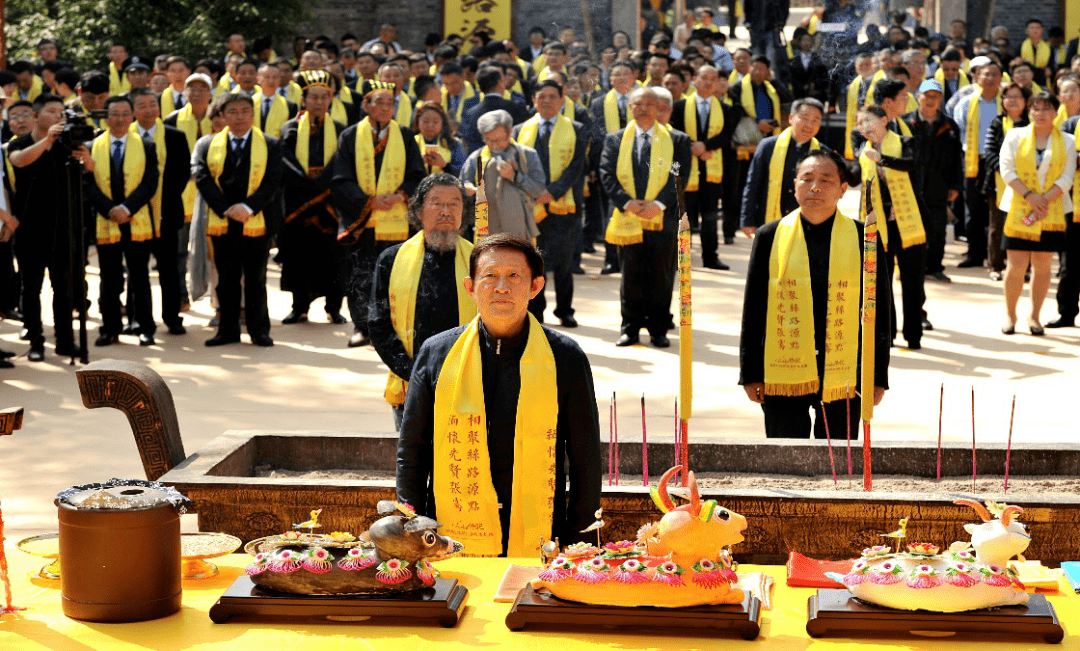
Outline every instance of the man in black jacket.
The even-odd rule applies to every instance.
[[[179,335],[186,333],[180,313],[181,302],[179,273],[177,264],[179,236],[185,218],[182,194],[190,178],[190,152],[185,134],[178,129],[163,124],[157,99],[149,89],[134,89],[128,94],[134,105],[138,131],[144,139],[154,142],[159,164],[159,187],[152,204],[160,232],[152,244],[152,251],[158,263],[159,284],[161,289],[161,316],[170,334]]]
[[[550,78],[535,86],[533,100],[537,114],[513,130],[514,142],[535,148],[543,165],[547,189],[535,200],[545,215],[538,224],[540,232],[537,242],[554,274],[556,301],[555,315],[564,327],[577,327],[572,302],[574,289],[572,267],[575,227],[580,220],[580,212],[583,199],[581,190],[589,137],[584,125],[561,114],[564,104],[562,85]],[[543,289],[530,304],[530,309],[542,324],[546,301]],[[556,164],[561,168],[561,173],[553,174],[552,169]],[[552,137],[564,134],[568,137],[563,140]],[[522,138],[523,129],[527,137]]]
[[[468,154],[483,147],[484,141],[477,128],[477,122],[482,115],[500,109],[508,112],[511,116],[515,125],[520,124],[528,118],[527,110],[520,103],[502,98],[503,86],[503,75],[498,67],[486,67],[479,72],[477,79],[483,98],[477,105],[466,110],[463,117],[461,127],[461,135]]]
[[[153,318],[148,266],[152,240],[155,236],[154,219],[149,204],[158,187],[158,160],[154,143],[143,139],[138,132],[129,132],[134,117],[131,100],[125,96],[113,96],[106,101],[108,131],[97,138],[92,149],[108,148],[108,174],[97,168],[93,177],[87,176],[85,184],[87,199],[96,212],[96,240],[101,269],[100,306],[103,323],[95,346],[106,346],[117,342],[122,326],[120,298],[124,285],[124,269],[126,265],[133,302],[126,307],[133,316],[134,326],[142,346],[154,345],[155,324]],[[143,168],[139,170],[134,162],[141,159]],[[132,151],[132,147],[142,147],[142,152]],[[95,166],[107,163],[95,161]]]
[[[860,293],[858,282],[846,292],[830,294],[831,266],[840,262],[833,259],[832,233],[840,220],[854,221],[837,213],[837,204],[846,190],[842,159],[832,151],[809,152],[797,169],[795,192],[801,212],[764,225],[756,234],[750,258],[744,302],[740,346],[740,383],[751,401],[762,405],[767,438],[808,438],[826,438],[825,420],[832,436],[858,436],[858,415],[862,406],[858,394],[849,400],[853,422],[847,422],[847,400],[822,400],[822,387],[826,380],[825,366],[828,361],[842,362],[844,358],[830,359],[831,355],[845,352],[841,346],[858,346],[861,340]],[[771,259],[779,227],[791,218],[799,221],[809,265],[811,306],[801,305],[802,325],[794,311],[785,311],[780,303],[777,315],[769,315],[769,299],[779,278],[773,278]],[[874,404],[878,404],[888,386],[888,368],[890,357],[889,312],[891,296],[884,254],[877,258],[877,305],[874,346]],[[795,392],[784,391],[783,366],[789,361],[774,352],[770,371],[767,341],[797,359],[795,343],[807,336],[806,328],[813,332],[813,345],[800,348],[813,351],[817,373],[817,388]],[[838,380],[830,377],[827,389],[853,392],[859,387],[861,359]],[[846,307],[847,318],[856,320],[854,341],[845,341],[838,329],[842,323],[828,324],[828,315]],[[844,261],[862,270],[863,223],[853,221],[858,241],[850,243],[859,251],[857,258]],[[816,413],[815,423],[811,429],[810,408]],[[772,319],[782,317],[785,323],[777,327]],[[806,323],[806,312],[812,312],[813,323]],[[772,339],[773,331],[780,339]]]
[[[223,112],[227,128],[213,138],[198,141],[192,159],[192,171],[199,191],[208,206],[208,229],[214,248],[214,261],[219,277],[217,289],[221,315],[218,333],[205,342],[208,347],[240,342],[240,279],[244,277],[244,301],[247,329],[254,345],[265,347],[272,346],[266,298],[266,271],[269,241],[263,212],[274,198],[280,186],[283,159],[278,140],[253,128],[254,111],[251,97],[244,93],[235,93],[224,102]]]
[[[476,301],[479,317],[472,325],[459,327],[428,339],[417,354],[411,373],[397,456],[397,498],[412,505],[418,513],[442,520],[444,532],[460,541],[456,525],[476,511],[501,524],[501,544],[487,545],[495,554],[508,552],[508,544],[516,538],[529,554],[540,546],[540,538],[522,539],[522,529],[550,514],[550,531],[541,523],[545,539],[559,538],[564,545],[585,539],[581,531],[591,524],[600,502],[601,476],[599,425],[591,369],[587,356],[573,340],[528,318],[528,301],[543,287],[543,257],[530,243],[505,233],[478,242],[470,257],[470,275],[464,285]],[[457,383],[438,381],[462,336],[475,337],[471,355],[479,356],[480,379],[470,375],[471,391],[482,392],[485,414],[468,414],[479,427],[468,427],[463,413],[458,421]],[[518,428],[519,410],[530,409],[538,399],[555,402],[551,429]],[[522,372],[522,357],[529,347],[550,350],[551,359],[527,375]],[[442,454],[436,452],[445,442],[434,437],[447,431],[447,422],[435,418],[440,404],[449,406],[450,422],[462,425],[444,436],[461,444]],[[495,488],[491,503],[480,504],[471,496]],[[533,378],[550,374],[554,365],[555,384],[540,386]],[[548,454],[529,455],[516,452],[544,447]],[[535,501],[515,504],[514,495],[531,496]],[[527,491],[522,483],[537,482]],[[440,484],[440,475],[450,479]]]
[[[589,108],[592,131],[592,144],[589,154],[589,171],[599,179],[601,156],[605,139],[610,134],[618,132],[625,128],[629,120],[628,113],[629,97],[634,88],[638,69],[634,61],[624,59],[613,62],[609,74],[611,88],[608,92],[593,99]],[[603,197],[599,212],[587,217],[585,232],[586,241],[602,237],[612,212],[611,200],[604,192],[603,183],[597,183]],[[608,274],[620,271],[616,245],[605,243],[605,262],[600,274]]]

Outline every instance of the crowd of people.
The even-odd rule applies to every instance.
[[[968,250],[959,267],[988,265],[991,278],[1005,281],[1006,333],[1015,332],[1018,299],[1028,275],[1033,299],[1028,331],[1043,334],[1040,307],[1048,291],[1053,253],[1063,255],[1056,327],[1075,323],[1079,283],[1068,263],[1078,243],[1070,194],[1077,161],[1071,134],[1080,114],[1080,56],[1061,31],[1030,20],[1019,48],[1004,28],[994,28],[991,39],[970,38],[962,21],[953,22],[948,36],[931,32],[902,12],[884,29],[865,24],[862,39],[851,39],[864,19],[847,0],[819,7],[785,44],[786,3],[771,0],[746,11],[752,47],[730,49],[710,7],[647,14],[642,51],[633,49],[629,35],[617,31],[594,55],[571,28],[552,35],[534,27],[523,41],[429,34],[423,43],[404,50],[390,24],[365,43],[353,34],[294,40],[292,56],[277,56],[269,38],[228,37],[223,58],[190,59],[166,53],[150,58],[111,43],[100,68],[79,72],[60,59],[56,41],[42,38],[36,61],[16,60],[0,76],[5,99],[0,314],[21,320],[31,362],[45,358],[40,295],[46,270],[52,284],[56,354],[78,354],[69,316],[77,302],[72,249],[95,246],[101,273],[96,346],[114,345],[126,334],[153,346],[158,317],[171,335],[184,335],[183,311],[208,292],[217,313],[208,347],[238,342],[244,325],[256,346],[273,345],[266,301],[266,266],[273,248],[293,304],[281,324],[303,323],[320,296],[329,322],[352,325],[349,347],[373,343],[401,385],[407,381],[411,357],[427,338],[472,316],[453,299],[460,278],[427,279],[428,266],[460,275],[459,240],[445,235],[410,254],[411,274],[419,274],[420,314],[402,314],[396,262],[425,229],[409,202],[425,177],[448,173],[465,187],[461,243],[504,232],[537,242],[553,278],[556,321],[575,328],[574,275],[584,273],[581,254],[605,247],[602,274],[621,273],[619,346],[636,345],[644,328],[655,347],[668,347],[680,206],[700,239],[702,268],[726,270],[719,249],[798,209],[794,183],[798,162],[814,150],[835,151],[844,157],[845,182],[866,187],[861,213],[884,215],[881,241],[889,277],[898,266],[902,301],[888,328],[916,350],[930,324],[925,304],[925,278],[949,283],[943,260],[948,221]],[[72,230],[71,198],[83,197],[84,233]],[[95,128],[92,141],[67,142],[73,122]],[[156,268],[161,289],[157,316],[151,293],[150,265]],[[541,290],[529,308],[542,323],[548,304]],[[844,136],[824,130],[833,113],[844,118]],[[82,166],[82,188],[68,182],[71,164]]]

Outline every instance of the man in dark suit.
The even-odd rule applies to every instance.
[[[686,192],[687,213],[700,213],[701,219],[700,233],[703,265],[707,268],[725,270],[730,268],[719,260],[718,253],[717,223],[719,215],[719,204],[723,194],[724,186],[722,181],[708,181],[708,166],[715,165],[714,156],[722,161],[726,150],[730,149],[732,136],[738,123],[737,115],[734,108],[720,102],[714,96],[720,82],[719,72],[710,65],[703,65],[695,75],[695,91],[688,99],[676,101],[673,107],[671,121],[674,128],[687,134],[692,140],[691,152],[697,159],[697,178],[692,180],[688,176],[693,172],[689,164],[681,174],[693,190]],[[730,227],[725,224],[724,234],[725,240],[732,239],[737,228],[737,213],[732,218]],[[721,111],[722,129],[713,135],[710,127],[716,123],[714,111]],[[738,168],[722,166],[722,175],[735,174]],[[729,211],[725,204],[725,223]]]
[[[515,125],[523,123],[528,117],[527,110],[520,103],[502,98],[503,86],[503,75],[500,69],[496,67],[485,67],[477,74],[477,81],[484,98],[476,105],[465,111],[461,126],[461,134],[468,154],[485,146],[483,139],[477,128],[477,122],[482,115],[495,110],[506,110],[511,116]]]
[[[676,204],[675,178],[668,170],[673,160],[659,160],[662,170],[653,170],[653,147],[661,148],[671,137],[663,126],[657,123],[660,102],[655,91],[649,88],[639,88],[632,92],[628,109],[634,119],[623,129],[607,135],[601,156],[600,179],[613,207],[622,212],[623,216],[616,224],[625,221],[631,230],[642,230],[636,223],[662,219],[667,207]],[[670,346],[666,333],[669,321],[668,308],[656,290],[656,284],[663,276],[662,261],[664,257],[661,243],[658,238],[619,246],[619,257],[623,273],[620,289],[622,324],[617,346],[630,346],[639,342],[640,328],[649,330],[654,345],[661,348]],[[633,197],[617,173],[620,159],[633,171]],[[666,178],[656,195],[647,199],[650,174],[662,173]],[[634,129],[634,136],[627,139],[627,147],[622,146],[627,129]]]
[[[179,335],[186,333],[180,313],[181,302],[179,273],[177,265],[179,234],[185,219],[184,206],[182,194],[190,177],[190,152],[185,134],[177,128],[167,126],[161,121],[159,105],[153,92],[146,89],[133,89],[129,94],[134,106],[136,128],[143,139],[154,143],[159,164],[159,182],[158,191],[151,203],[160,234],[152,243],[152,252],[158,263],[159,284],[161,289],[161,316],[170,334]]]
[[[277,194],[282,174],[282,155],[278,140],[253,128],[254,111],[251,97],[245,93],[236,93],[224,100],[223,113],[227,128],[212,138],[198,141],[192,159],[192,170],[198,190],[206,202],[209,211],[208,230],[213,243],[215,264],[219,277],[217,289],[221,315],[218,333],[205,342],[208,347],[240,342],[240,279],[244,277],[244,299],[247,329],[255,346],[273,346],[266,300],[266,269],[269,244],[263,212]]]
[[[628,121],[627,112],[629,96],[633,88],[638,72],[636,64],[629,60],[618,60],[612,64],[609,74],[611,89],[605,94],[594,99],[590,105],[590,115],[594,145],[590,150],[589,170],[595,176],[599,176],[603,144],[608,135],[624,129]],[[585,241],[593,241],[604,233],[612,211],[610,202],[605,193],[598,212],[586,216]],[[616,245],[605,244],[605,263],[600,274],[618,273],[620,269]],[[599,183],[600,190],[604,190],[603,183]]]
[[[562,115],[564,100],[562,85],[551,79],[538,83],[534,91],[533,101],[537,114],[521,125],[514,128],[513,135],[516,143],[535,148],[543,165],[547,189],[536,199],[536,205],[541,207],[544,217],[538,217],[539,236],[537,242],[554,274],[556,301],[555,315],[564,327],[577,327],[572,306],[573,292],[573,278],[572,267],[575,227],[580,220],[581,188],[589,137],[585,126]],[[546,303],[543,288],[530,303],[530,311],[542,322]]]
[[[108,162],[96,161],[94,176],[85,176],[87,198],[96,213],[96,241],[101,270],[101,282],[99,302],[103,323],[95,346],[106,346],[117,342],[122,325],[120,298],[124,285],[124,270],[126,266],[133,299],[126,307],[134,318],[140,346],[154,345],[155,324],[153,319],[148,265],[154,229],[149,203],[155,194],[158,183],[158,160],[153,142],[144,140],[137,132],[129,132],[134,117],[131,100],[124,96],[113,96],[106,101],[108,131],[95,138],[91,151],[108,150]],[[97,169],[105,164],[109,166],[108,170]],[[136,168],[140,158],[142,170]],[[143,151],[132,151],[139,146]]]

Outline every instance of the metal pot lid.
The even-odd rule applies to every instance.
[[[144,510],[158,507],[167,504],[176,508],[182,516],[191,505],[190,500],[173,488],[160,482],[143,480],[113,478],[106,482],[73,486],[57,494],[56,505],[62,503],[79,510],[106,510],[111,511]]]

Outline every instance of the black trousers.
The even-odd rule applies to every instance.
[[[985,165],[980,158],[979,177],[965,179],[965,196],[967,211],[965,230],[968,240],[967,259],[981,262],[986,260],[988,250],[987,231],[989,224],[989,204],[982,188],[982,177]]]
[[[281,287],[292,293],[292,310],[298,314],[307,313],[313,300],[319,296],[325,296],[325,307],[328,314],[339,314],[345,294],[343,280],[345,249],[335,241],[333,236],[298,218],[285,225],[278,238],[282,262]]]
[[[22,299],[23,325],[27,330],[31,348],[41,348],[45,342],[41,313],[41,291],[46,270],[48,270],[53,294],[52,306],[55,328],[56,343],[58,347],[71,347],[74,342],[72,319],[73,302],[69,288],[71,274],[68,245],[65,237],[53,246],[36,246],[32,238],[21,234],[15,245],[15,251],[22,277]]]
[[[653,336],[666,334],[670,316],[673,270],[667,268],[674,266],[671,242],[677,234],[661,231],[645,231],[642,243],[619,247],[619,254],[622,271],[620,294],[622,323],[620,332],[636,337],[643,327]]]
[[[719,242],[717,229],[720,219],[717,205],[715,192],[707,192],[695,191],[684,194],[687,212],[691,225],[699,224],[699,235],[702,251],[702,259],[703,263],[715,262],[719,260],[718,253]],[[727,236],[726,225],[727,216],[725,212],[725,237]]]
[[[160,236],[151,242],[151,251],[157,262],[158,279],[161,295],[161,320],[169,327],[180,326],[184,323],[180,313],[181,302],[180,279],[178,264],[178,246],[180,231],[180,227],[167,224],[162,226]]]
[[[346,246],[344,254],[344,272],[343,279],[350,315],[354,325],[355,331],[367,334],[368,307],[370,298],[373,272],[376,260],[381,252],[400,242],[376,241],[374,229],[368,228],[363,231],[355,243]]]
[[[811,438],[810,409],[815,415],[812,430],[814,439],[827,439],[826,420],[828,425],[828,435],[833,441],[846,440],[849,432],[852,440],[858,439],[861,405],[861,399],[857,396],[850,399],[850,422],[848,418],[848,401],[840,400],[822,404],[820,393],[806,396],[765,396],[762,408],[764,415],[766,435],[769,438]]]
[[[947,213],[947,202],[933,202],[926,201],[925,210],[922,216],[923,225],[926,233],[926,274],[932,274],[944,271],[943,259],[946,237]]]
[[[1070,220],[1067,225],[1066,234],[1066,250],[1056,297],[1059,315],[1067,319],[1074,319],[1078,316],[1080,299],[1080,224]]]
[[[902,294],[903,324],[903,336],[908,343],[921,342],[922,332],[923,307],[925,303],[925,276],[927,249],[926,243],[903,248],[898,228],[895,221],[889,221],[888,226],[889,249],[886,253],[887,281],[892,282],[893,270],[898,267]],[[896,300],[890,302],[892,337],[897,335]]]
[[[14,251],[11,241],[0,243],[0,310],[16,310],[19,306],[19,294],[21,282],[19,275],[15,272],[14,263]]]
[[[243,293],[246,327],[250,336],[269,335],[270,325],[267,305],[266,272],[269,249],[269,237],[265,235],[258,237],[247,237],[242,234],[242,224],[230,220],[228,232],[224,235],[211,237],[214,253],[214,262],[218,275],[217,293],[220,309],[220,323],[218,333],[227,336],[238,336],[240,332],[241,286],[241,276],[243,279]]]
[[[102,328],[103,334],[119,335],[123,326],[120,295],[125,291],[125,265],[129,286],[127,311],[135,332],[152,336],[157,329],[153,317],[148,265],[152,245],[150,241],[138,242],[131,241],[129,228],[121,227],[122,240],[114,244],[97,244],[101,275],[99,306],[103,321]]]
[[[540,232],[537,243],[545,258],[545,267],[553,277],[556,302],[554,317],[561,318],[573,316],[574,312],[572,305],[574,291],[573,270],[573,257],[575,233],[575,224],[581,222],[577,212],[566,215],[550,214],[538,225]],[[546,286],[530,303],[529,309],[542,323],[547,304],[545,296],[547,290]]]

